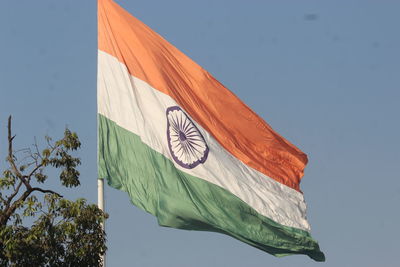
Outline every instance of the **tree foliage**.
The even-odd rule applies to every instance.
[[[64,187],[76,187],[80,185],[78,167],[81,163],[79,158],[73,156],[73,152],[79,149],[81,145],[77,134],[66,129],[64,133],[64,137],[56,141],[46,136],[46,148],[40,149],[36,143],[30,148],[15,151],[13,147],[14,136],[11,131],[11,117],[8,119],[8,153],[6,159],[8,166],[0,177],[0,266],[102,266],[101,255],[105,254],[105,234],[102,224],[107,215],[94,205],[88,204],[85,199],[79,199],[75,201],[68,200],[55,191],[46,187],[46,180],[53,178],[49,173],[58,172],[59,180]]]

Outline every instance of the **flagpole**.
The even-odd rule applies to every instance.
[[[104,212],[105,211],[104,206],[104,179],[98,178],[98,208]],[[105,255],[101,255],[101,260],[103,264],[103,267],[106,267],[106,255],[104,254]],[[105,231],[105,219],[101,224],[102,229]]]

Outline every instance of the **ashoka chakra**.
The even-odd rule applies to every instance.
[[[176,163],[185,168],[191,169],[206,161],[208,155],[209,149],[201,133],[192,121],[183,111],[179,106],[173,106],[166,109],[167,122],[167,134],[169,150]]]

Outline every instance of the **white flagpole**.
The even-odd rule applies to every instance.
[[[98,181],[98,206],[100,210],[105,211],[104,206],[104,179],[99,178]],[[106,256],[105,254],[101,256],[101,260],[103,264],[103,267],[106,267]],[[105,229],[105,220],[102,224],[102,227],[104,231]]]

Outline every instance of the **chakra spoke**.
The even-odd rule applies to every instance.
[[[183,127],[182,125],[182,129],[185,133],[186,132],[188,127],[190,127],[190,123],[189,120],[185,120]]]
[[[191,145],[192,149],[193,149],[199,152],[200,153],[202,152],[195,147],[196,146],[202,148],[203,148],[205,147],[198,144],[191,142],[189,142],[192,146]]]

